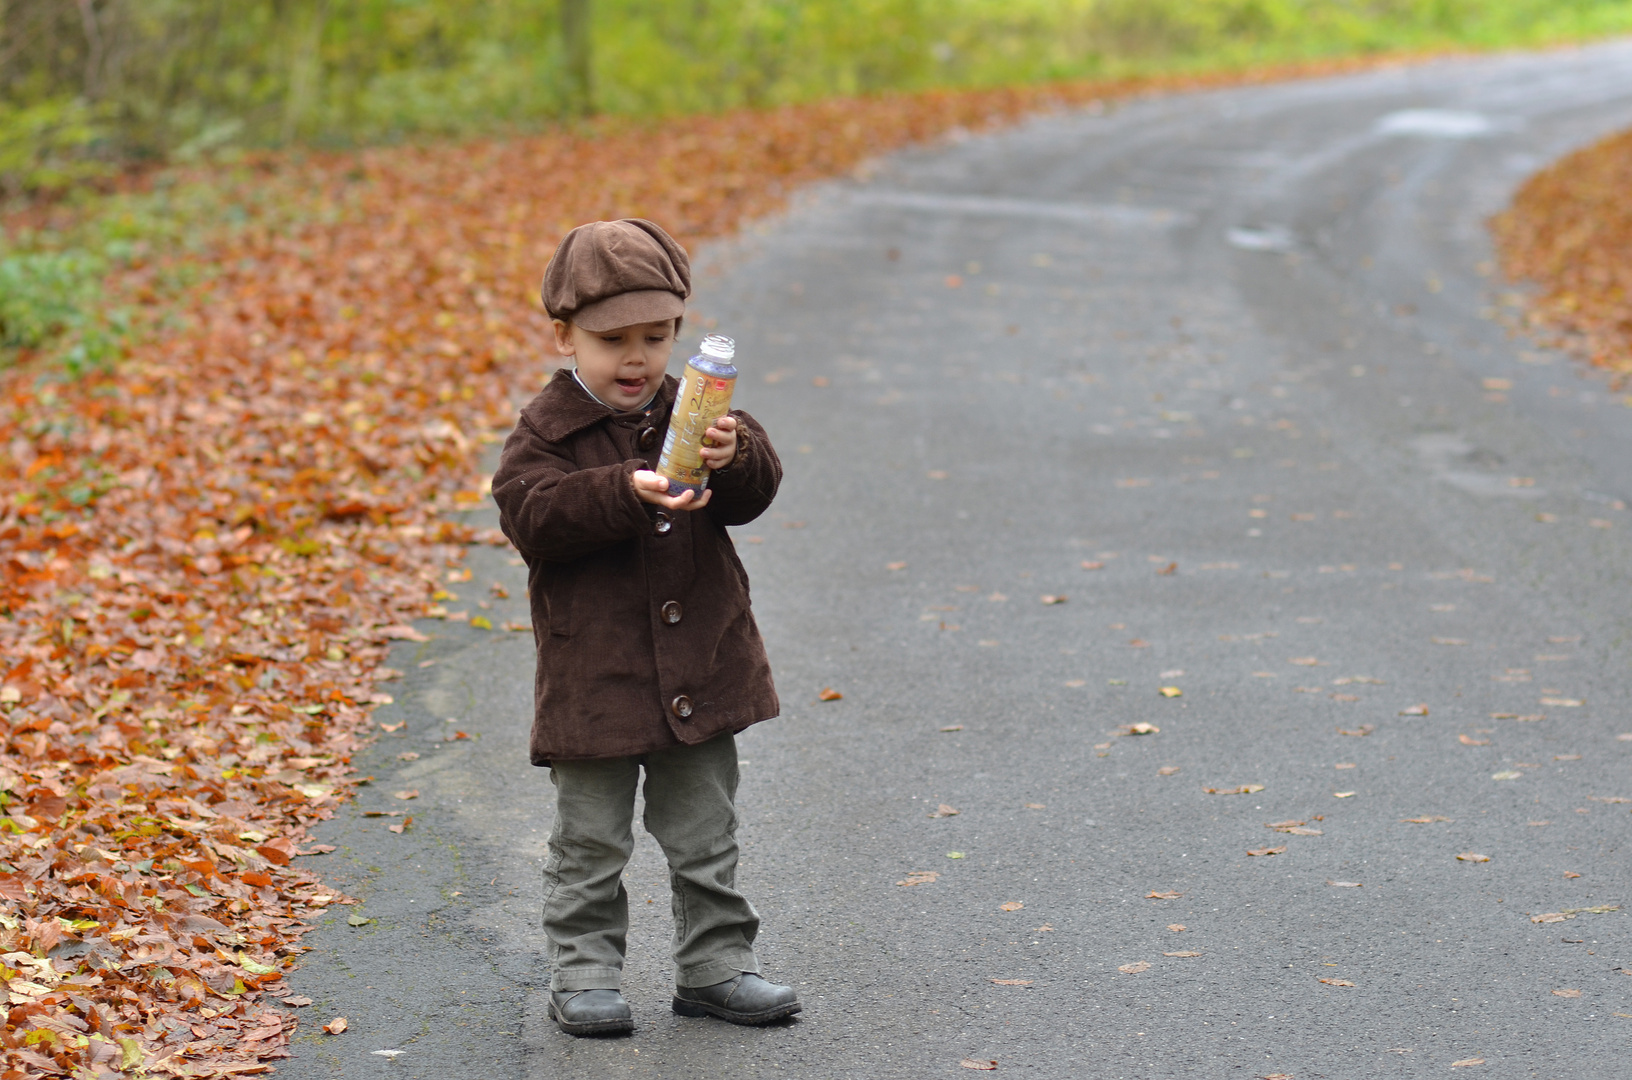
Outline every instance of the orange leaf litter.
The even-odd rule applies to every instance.
[[[1568,155],[1533,176],[1521,187],[1509,209],[1492,221],[1505,272],[1512,278],[1532,280],[1538,287],[1527,316],[1530,326],[1557,332],[1561,344],[1615,374],[1616,385],[1624,387],[1632,376],[1632,202],[1626,195],[1632,188],[1632,131],[1626,131]]]
[[[676,120],[655,127],[614,120],[573,133],[261,163],[296,179],[316,212],[298,227],[248,226],[209,252],[131,268],[109,283],[111,294],[150,303],[153,274],[182,261],[209,271],[180,301],[178,321],[161,327],[151,311],[144,339],[113,373],[54,383],[26,362],[0,375],[0,612],[0,787],[10,794],[0,832],[0,964],[10,992],[0,1080],[46,1073],[117,1073],[128,1058],[151,1074],[258,1073],[286,1054],[294,1015],[270,1009],[315,914],[338,897],[293,861],[352,786],[351,755],[367,734],[389,640],[408,637],[446,571],[478,536],[443,515],[480,499],[479,456],[554,366],[534,288],[560,234],[582,220],[646,215],[692,244],[776,209],[799,182],[842,174],[872,155],[959,129],[983,129],[1041,110],[1148,92],[1330,73],[1379,63],[1374,58],[1213,77],[904,95]]]

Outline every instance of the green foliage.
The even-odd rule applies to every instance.
[[[589,81],[599,111],[656,115],[931,86],[975,86],[1204,66],[1227,66],[1391,48],[1521,44],[1632,30],[1632,0],[483,0],[83,0],[0,0],[0,175],[14,188],[53,187],[81,178],[100,160],[150,156],[185,159],[225,146],[330,145],[533,127],[579,112],[578,88]],[[566,40],[583,12],[589,16],[586,46]]]
[[[109,111],[71,97],[57,97],[19,105],[0,98],[0,183],[9,195],[42,188],[60,188],[104,174],[108,166],[91,155],[95,147],[105,140]]]
[[[99,294],[101,277],[105,270],[103,262],[83,252],[31,252],[0,257],[0,346],[16,348],[39,348],[55,335],[75,325],[84,310],[94,304]]]

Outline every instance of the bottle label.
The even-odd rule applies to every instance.
[[[699,450],[706,444],[705,433],[711,424],[729,411],[734,381],[710,377],[687,364],[656,471],[671,481],[671,494],[684,487],[699,490],[706,488],[709,470],[703,463]]]

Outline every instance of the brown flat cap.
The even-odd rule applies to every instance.
[[[571,230],[560,243],[545,272],[540,296],[551,317],[564,319],[593,332],[681,317],[691,290],[689,259],[683,248],[661,227],[642,218],[587,223]]]

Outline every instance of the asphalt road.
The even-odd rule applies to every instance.
[[[627,880],[636,911],[626,986],[639,1026],[629,1039],[571,1040],[548,1021],[539,878],[552,811],[547,776],[525,761],[532,664],[529,636],[427,621],[430,643],[400,646],[398,700],[377,718],[406,724],[363,756],[375,780],[324,832],[340,849],[313,862],[362,904],[333,910],[292,986],[313,997],[285,1077],[919,1077],[963,1075],[962,1058],[996,1060],[1000,1073],[1063,1077],[1625,1077],[1632,1026],[1631,774],[1632,408],[1601,379],[1507,331],[1483,222],[1525,175],[1554,156],[1632,121],[1632,42],[1538,55],[1455,60],[1335,79],[1137,101],[889,157],[864,176],[809,191],[792,211],[702,253],[692,336],[711,325],[740,339],[741,405],[765,422],[788,466],[781,498],[764,520],[737,531],[786,711],[742,736],[743,887],[762,911],[766,972],[800,987],[806,1011],[790,1025],[755,1031],[669,1013],[667,875],[644,835]],[[521,570],[506,549],[480,548],[458,604],[474,612],[495,580],[511,593],[482,613],[523,619]],[[407,833],[391,834],[368,809],[412,812]],[[336,1014],[350,1021],[342,1037],[317,1031]],[[1265,829],[1296,820],[1319,835]]]

